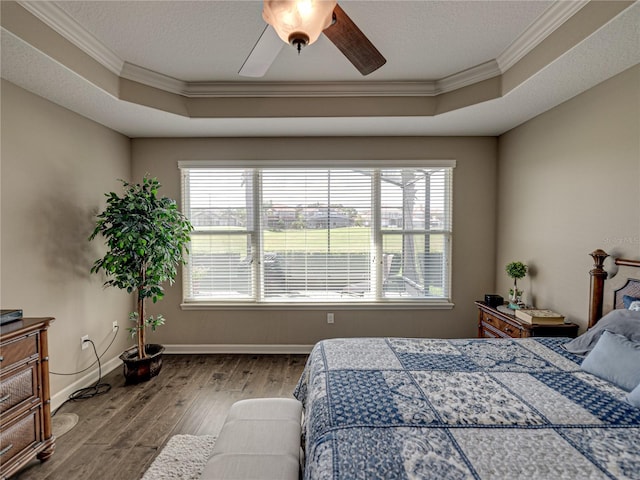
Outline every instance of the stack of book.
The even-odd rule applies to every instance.
[[[516,309],[515,314],[516,318],[528,324],[560,324],[564,323],[565,316],[548,309]]]

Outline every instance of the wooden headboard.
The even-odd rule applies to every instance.
[[[599,248],[590,254],[594,260],[594,268],[590,271],[591,279],[589,317],[588,328],[592,327],[604,315],[614,309],[624,308],[623,299],[624,295],[640,297],[640,260],[615,259],[615,263],[619,268],[617,274],[605,282],[608,274],[603,267],[604,261],[609,255]]]

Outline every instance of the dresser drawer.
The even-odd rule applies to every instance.
[[[10,414],[13,408],[19,409],[21,405],[32,402],[37,400],[37,362],[33,361],[28,364],[13,371],[0,375],[0,415]]]
[[[14,341],[10,341],[2,344],[0,350],[0,370],[5,370],[18,363],[38,354],[38,334],[33,334]]]
[[[40,441],[38,430],[40,409],[39,408],[31,412],[25,417],[2,429],[0,433],[0,464],[3,464],[29,447]]]
[[[497,330],[504,333],[506,337],[507,336],[513,338],[518,338],[522,337],[522,329],[519,328],[508,323],[485,312],[483,312],[482,317],[482,322],[486,325],[493,327],[492,331],[493,330]]]

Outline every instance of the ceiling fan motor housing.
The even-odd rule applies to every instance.
[[[289,35],[289,43],[293,46],[297,48],[299,53],[301,49],[309,44],[309,36],[302,32],[295,32]]]
[[[295,46],[299,49],[304,46],[309,45],[315,42],[324,29],[330,26],[333,20],[333,11],[337,3],[336,1],[322,0],[264,0],[263,11],[263,19],[273,27],[282,40]]]

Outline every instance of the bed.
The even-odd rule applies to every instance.
[[[333,339],[321,341],[314,347],[294,394],[304,407],[303,441],[305,456],[303,475],[305,479],[524,479],[561,479],[640,478],[640,409],[628,403],[628,391],[581,369],[583,357],[569,352],[563,346],[569,338],[535,338],[517,339],[447,339],[377,338]],[[640,262],[621,260],[612,291],[605,284],[606,273],[602,267],[606,253],[598,250],[592,254],[595,264],[591,274],[589,326],[594,326],[608,309],[621,308],[623,294],[640,294]]]

